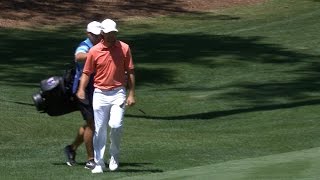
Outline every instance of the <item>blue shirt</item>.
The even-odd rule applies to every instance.
[[[76,71],[75,75],[74,80],[72,91],[75,94],[77,92],[79,84],[80,77],[81,77],[85,62],[79,62],[75,61],[76,67]],[[88,53],[89,51],[93,46],[93,45],[89,38],[87,38],[79,44],[75,51],[75,55],[79,53]],[[91,79],[87,87],[93,86]],[[92,80],[92,77],[91,78]]]

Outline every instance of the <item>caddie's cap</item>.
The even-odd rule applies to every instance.
[[[87,26],[87,32],[94,33],[92,34],[99,35],[101,32],[101,23],[96,21],[94,21],[90,22]]]
[[[102,30],[104,33],[108,33],[114,31],[118,32],[117,27],[116,29],[116,24],[113,20],[109,19],[105,19],[105,20],[101,22]]]

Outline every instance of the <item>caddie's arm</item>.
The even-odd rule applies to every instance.
[[[135,77],[134,70],[132,69],[127,72],[128,74],[128,96],[126,101],[126,105],[131,106],[133,106],[135,103]]]
[[[93,67],[92,54],[91,55],[89,50],[89,53],[86,54],[86,58],[85,63],[82,74],[80,80],[80,82],[77,93],[76,94],[77,97],[80,101],[85,102],[86,97],[85,90],[89,82],[91,73],[93,72],[92,67]]]
[[[77,53],[75,56],[75,60],[78,62],[85,62],[87,57],[87,53],[81,52]]]
[[[89,82],[90,78],[90,76],[84,73],[82,73],[79,87],[77,92],[76,95],[77,96],[79,100],[85,100],[86,98],[85,94],[85,90]]]

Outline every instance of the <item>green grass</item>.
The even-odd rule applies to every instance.
[[[251,158],[220,163],[202,166],[159,173],[123,178],[132,180],[137,179],[141,180],[146,179],[209,179],[233,179],[237,180],[260,179],[304,179],[307,177],[310,179],[317,179],[319,176],[318,168],[320,164],[319,148],[312,148],[312,149],[272,155],[255,158]]]
[[[318,110],[320,106],[319,69],[320,18],[319,1],[304,0],[300,1],[284,0],[272,1],[253,6],[153,18],[135,19],[119,22],[119,37],[131,45],[136,67],[137,81],[137,106],[127,110],[121,152],[121,167],[119,172],[93,175],[81,166],[70,168],[64,165],[63,147],[72,141],[78,127],[83,123],[79,112],[75,112],[64,116],[54,117],[38,113],[32,105],[31,95],[39,90],[39,81],[47,77],[62,74],[65,64],[72,60],[74,48],[84,38],[81,29],[70,33],[71,26],[54,29],[26,30],[0,29],[0,69],[0,124],[0,179],[115,179],[120,178],[175,179],[313,179],[320,176],[315,167],[319,167],[320,127]],[[82,146],[79,150],[77,160],[83,164],[85,160],[85,150]]]

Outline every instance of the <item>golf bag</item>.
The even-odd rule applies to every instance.
[[[65,71],[64,76],[55,76],[45,79],[40,82],[40,92],[33,94],[32,98],[37,110],[42,113],[46,113],[51,116],[58,116],[66,114],[78,110],[76,99],[72,93],[72,87],[74,78],[75,70],[75,66],[69,66]]]

